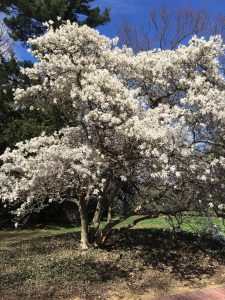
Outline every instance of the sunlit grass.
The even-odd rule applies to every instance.
[[[76,226],[78,227],[55,227],[51,229],[47,228],[48,229],[42,228],[44,229],[28,229],[16,230],[18,229],[12,230],[4,230],[0,231],[0,244],[9,242],[13,242],[32,239],[37,238],[53,235],[67,233],[71,233],[80,231],[80,227]]]
[[[28,240],[41,237],[59,234],[78,232],[80,231],[80,227],[78,226],[64,227],[66,226],[54,226],[47,228],[24,229],[14,230],[4,230],[0,231],[0,245],[9,242],[14,242],[22,240]],[[135,229],[149,229],[153,228],[162,229],[170,229],[171,226],[168,221],[165,217],[160,217],[141,221],[132,228]],[[208,219],[201,217],[185,217],[181,226],[182,230],[190,232],[195,232],[203,229]],[[138,217],[134,216],[136,217],[131,217],[127,219],[119,224],[115,226],[116,230],[127,226]],[[219,226],[225,233],[225,226],[223,225],[223,221],[218,218],[211,218],[210,221],[214,224]],[[106,224],[106,220],[101,223],[101,228]],[[175,219],[174,224],[176,225]]]

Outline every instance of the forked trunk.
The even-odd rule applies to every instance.
[[[106,228],[102,229],[99,229],[100,224],[103,212],[104,212],[104,209],[108,208],[108,214],[107,218],[108,224],[107,228],[111,226],[110,225],[110,224],[112,220],[112,213],[111,208],[108,197],[99,200],[96,207],[95,214],[92,221],[91,241],[96,245],[103,245],[107,240],[110,235],[110,231],[112,230],[105,230]]]

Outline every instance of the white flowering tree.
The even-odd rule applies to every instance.
[[[51,202],[71,201],[77,204],[80,213],[81,225],[81,245],[84,250],[92,243],[103,243],[114,223],[109,224],[101,231],[99,227],[103,212],[119,199],[118,192],[125,182],[130,185],[139,193],[143,186],[162,187],[162,194],[169,187],[178,191],[184,180],[189,186],[194,178],[205,181],[205,166],[208,170],[209,160],[201,149],[197,156],[201,136],[206,135],[210,141],[204,141],[204,145],[214,140],[215,133],[221,132],[225,121],[224,88],[224,79],[219,70],[219,56],[224,52],[220,37],[211,38],[208,42],[202,39],[193,39],[188,46],[182,46],[173,51],[150,51],[134,55],[131,49],[115,47],[117,41],[102,36],[95,30],[67,22],[54,31],[49,21],[47,33],[43,36],[29,41],[33,48],[33,55],[38,59],[33,67],[22,71],[35,82],[28,88],[15,90],[15,98],[17,105],[29,105],[31,109],[44,110],[49,103],[57,106],[70,121],[70,125],[52,136],[43,135],[17,144],[14,150],[9,149],[0,157],[3,162],[0,173],[1,184],[0,189],[3,202],[11,206],[18,219],[25,219],[32,211],[39,211]],[[91,227],[88,223],[88,209],[92,201],[97,202]],[[143,204],[152,200],[154,209],[148,213],[148,217],[164,211],[157,209],[152,198],[145,198]]]
[[[141,87],[142,94],[151,109],[162,105],[169,105],[172,110],[177,105],[181,110],[179,121],[183,120],[182,132],[180,134],[181,139],[177,146],[176,150],[166,163],[169,166],[164,165],[163,170],[167,169],[166,184],[160,181],[160,187],[156,182],[152,182],[152,175],[147,177],[146,185],[159,186],[161,196],[156,201],[160,203],[159,207],[167,207],[167,211],[181,212],[191,210],[207,211],[210,206],[218,216],[224,217],[224,210],[225,206],[224,195],[224,117],[225,84],[224,77],[221,71],[220,59],[224,57],[224,48],[222,38],[216,36],[207,41],[193,37],[188,46],[180,46],[176,51],[163,51],[141,52],[135,56],[136,63],[138,61],[134,80],[135,86]],[[157,154],[161,157],[161,153]]]

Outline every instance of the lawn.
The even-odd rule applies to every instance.
[[[0,245],[10,242],[14,242],[22,240],[26,240],[48,236],[58,234],[79,232],[81,227],[77,226],[75,227],[71,226],[67,227],[63,226],[48,226],[45,228],[26,229],[14,230],[8,230],[0,231]],[[146,220],[140,222],[134,226],[134,229],[151,229],[155,228],[162,229],[170,229],[171,227],[167,220],[163,217]],[[202,230],[207,220],[205,218],[197,217],[185,217],[183,223],[181,227],[184,231],[191,232],[195,232],[198,230]],[[131,217],[114,227],[118,229],[126,227],[133,221],[138,217]],[[212,223],[219,226],[224,232],[223,234],[225,235],[225,226],[223,225],[223,221],[217,218],[211,218]],[[106,222],[102,222],[101,226],[104,226]]]
[[[79,248],[79,233],[77,229],[59,228],[55,230],[41,230],[25,231],[21,231],[21,236],[17,235],[9,237],[4,236],[4,241],[1,245],[0,252],[0,300],[19,299],[57,299],[83,300],[108,299],[112,300],[127,299],[133,300],[140,299],[151,299],[155,296],[223,285],[225,281],[225,246],[218,241],[202,238],[192,233],[171,232],[170,230],[157,228],[157,223],[161,220],[154,220],[153,228],[143,229],[131,229],[123,228],[116,230],[104,248],[94,248],[82,253]]]
[[[71,233],[78,232],[80,231],[80,227],[67,227],[61,226],[63,227],[53,226],[49,226],[46,228],[38,228],[30,229],[8,230],[4,230],[0,231],[0,247],[6,243],[8,243],[26,240],[34,239],[43,237],[48,236],[66,233]]]
[[[79,235],[80,227],[65,227],[47,226],[43,228],[0,231],[0,299],[22,299],[27,297],[34,299],[115,299],[138,299],[140,294],[149,299],[154,296],[206,287],[217,286],[225,283],[225,248],[223,244],[203,239],[194,234],[197,229],[202,230],[207,219],[198,217],[185,217],[182,225],[183,233],[173,233],[168,221],[163,217],[141,221],[131,229],[125,228],[137,217],[131,217],[115,227],[115,233],[103,249],[91,249],[83,254],[79,249]],[[224,231],[225,228],[222,221],[216,218],[211,218],[212,223],[220,226]],[[105,222],[100,225],[104,226]]]

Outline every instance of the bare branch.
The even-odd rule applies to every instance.
[[[204,9],[183,8],[179,9],[173,9],[165,4],[164,5],[152,7],[149,13],[149,17],[144,28],[141,28],[130,22],[124,21],[118,28],[118,35],[120,38],[121,43],[133,48],[135,52],[156,48],[167,49],[175,49],[180,44],[184,42],[195,34],[200,36],[205,35],[207,36],[217,34],[221,34],[224,39],[225,35],[225,15],[219,14],[212,18],[209,13]]]

